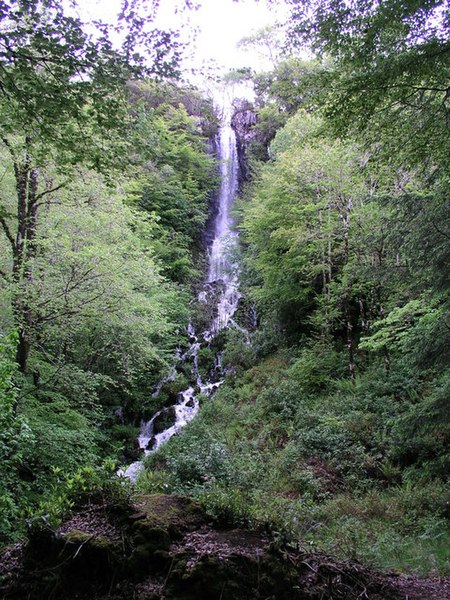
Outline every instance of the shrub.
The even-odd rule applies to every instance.
[[[60,468],[53,468],[53,481],[45,498],[40,503],[38,509],[31,514],[30,523],[37,527],[43,523],[51,527],[57,527],[66,516],[75,508],[90,503],[115,504],[130,504],[132,496],[132,487],[129,481],[116,476],[117,466],[113,460],[105,460],[100,466],[94,467],[89,466],[81,467],[71,473],[63,473]]]

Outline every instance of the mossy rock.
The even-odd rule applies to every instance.
[[[1,582],[0,596],[13,600],[28,598],[35,600],[126,600],[133,598],[140,600],[312,600],[328,597],[356,600],[364,595],[374,600],[399,600],[404,597],[388,580],[355,563],[337,561],[320,553],[315,555],[277,543],[260,530],[228,529],[213,527],[201,506],[184,497],[156,494],[141,496],[132,513],[123,506],[100,505],[93,510],[91,505],[76,513],[55,532],[39,522],[30,530],[30,540],[15,571],[8,563]]]
[[[204,555],[191,564],[192,555],[186,554],[177,557],[170,575],[166,584],[165,593],[167,600],[218,600],[223,597],[229,600],[253,600],[252,589],[248,578],[236,564],[233,569],[229,561],[223,561],[220,557]]]
[[[143,420],[146,421],[150,420],[158,411],[175,405],[178,401],[179,394],[187,388],[189,387],[189,378],[190,372],[189,368],[186,372],[178,373],[174,380],[164,383],[156,397],[152,397],[144,408],[141,415]],[[179,369],[183,369],[183,365],[180,365]]]
[[[225,558],[221,556],[204,554],[193,560],[191,552],[176,556],[173,567],[166,584],[165,592],[166,600],[220,600],[224,598],[228,600],[254,600],[258,598],[268,598],[280,600],[300,600],[305,597],[301,593],[296,583],[297,578],[295,572],[287,566],[283,568],[278,562],[274,565],[268,556],[253,557],[237,554]]]
[[[60,554],[60,559],[68,561],[62,567],[62,574],[65,581],[81,587],[85,581],[88,586],[95,581],[97,588],[102,589],[109,587],[113,577],[117,577],[121,569],[122,563],[118,543],[104,536],[94,536],[74,530],[62,536],[64,546]]]
[[[135,522],[132,528],[132,534],[134,542],[139,545],[147,548],[151,552],[159,550],[168,551],[171,543],[170,537],[167,530],[158,527],[154,527],[145,520]]]
[[[178,374],[175,379],[164,384],[161,388],[158,398],[162,398],[164,400],[165,406],[169,406],[175,404],[177,401],[179,393],[181,392],[189,386],[189,380],[182,374]]]
[[[140,497],[139,507],[142,512],[142,517],[139,521],[139,527],[136,522],[133,526],[140,530],[144,527],[149,528],[150,531],[161,530],[167,532],[171,539],[177,538],[180,533],[188,531],[192,531],[205,525],[209,520],[205,512],[199,504],[183,496],[158,494],[146,495]]]
[[[163,550],[155,550],[150,543],[150,545],[143,544],[137,546],[126,560],[126,572],[129,579],[142,580],[150,574],[156,574],[165,569],[170,562],[170,556],[168,552]]]
[[[37,568],[43,568],[54,563],[60,551],[61,546],[59,541],[55,536],[53,530],[48,527],[42,526],[39,524],[34,524],[28,532],[28,542],[25,547],[24,552],[24,564],[26,569],[33,570]]]
[[[123,561],[117,541],[103,536],[95,536],[82,531],[75,530],[59,535],[45,527],[29,536],[29,541],[26,548],[24,566],[31,573],[42,573],[36,580],[28,584],[33,591],[33,598],[40,599],[68,597],[72,594],[83,594],[93,590],[99,593],[103,593],[108,590],[113,580],[123,576]],[[66,590],[70,590],[70,594]]]

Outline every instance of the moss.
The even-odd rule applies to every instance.
[[[167,600],[218,600],[222,598],[229,600],[253,600],[257,598],[274,598],[286,600],[299,600],[303,598],[296,584],[298,576],[289,564],[276,561],[268,556],[258,558],[235,554],[225,559],[219,555],[202,555],[193,563],[191,553],[185,553],[178,556],[169,575],[165,592]]]
[[[189,378],[190,372],[189,370],[184,374],[178,373],[174,380],[165,382],[161,388],[157,396],[149,399],[148,403],[144,408],[141,415],[144,420],[148,420],[158,411],[176,404],[177,402],[179,393],[186,389],[189,385]]]
[[[83,582],[90,583],[95,582],[100,589],[108,586],[113,577],[121,570],[121,556],[117,542],[102,536],[94,536],[76,530],[62,536],[64,546],[60,554],[60,559],[68,561],[61,567],[61,574],[66,581],[82,588]]]
[[[132,554],[127,561],[127,571],[130,577],[135,578],[148,573],[150,569],[152,562],[152,552],[144,545],[138,545],[134,550]]]
[[[120,516],[117,520],[111,518],[111,506],[102,506],[101,519],[93,523],[84,515],[74,515],[67,525],[80,522],[80,529],[73,528],[67,533],[56,533],[47,528],[33,530],[25,555],[26,560],[20,567],[20,576],[13,575],[0,589],[0,596],[18,600],[26,597],[38,600],[56,599],[81,600],[104,599],[127,600],[134,597],[149,600],[229,600],[302,600],[332,596],[338,598],[359,598],[368,590],[370,598],[387,600],[399,597],[386,580],[382,581],[360,565],[338,562],[322,555],[315,556],[296,551],[291,547],[272,542],[260,532],[237,529],[220,530],[208,525],[204,512],[194,501],[178,496],[149,495],[140,497],[139,512]],[[112,519],[116,526],[108,530],[107,525]],[[92,528],[82,532],[82,524]],[[8,585],[8,594],[1,596]],[[313,571],[307,565],[314,565]]]
[[[168,550],[171,542],[170,537],[167,531],[161,528],[157,528],[153,527],[144,521],[145,522],[138,522],[133,525],[133,538],[135,542],[146,546],[150,551],[163,550]]]
[[[171,496],[160,494],[146,495],[141,497],[140,508],[145,516],[143,521],[146,527],[160,528],[168,532],[172,537],[174,533],[185,531],[189,531],[205,525],[208,520],[206,514],[199,504],[187,498],[175,495]]]
[[[176,418],[176,412],[174,406],[167,407],[169,408],[164,408],[158,416],[154,419],[153,424],[153,430],[155,434],[161,433],[175,424]]]

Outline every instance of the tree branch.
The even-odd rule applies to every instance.
[[[4,217],[0,215],[0,223],[2,226],[6,236],[8,239],[11,245],[14,255],[16,252],[17,248],[13,237],[6,221]]]
[[[58,185],[53,188],[45,190],[37,195],[36,197],[36,201],[37,201],[41,200],[44,196],[50,194],[59,190],[65,186],[68,182],[70,180],[67,180],[62,183]]]
[[[7,148],[12,158],[14,163],[18,162],[17,161],[17,156],[14,150],[9,141],[6,137],[2,137],[2,140],[5,145]]]
[[[432,224],[435,230],[441,235],[445,237],[445,238],[450,240],[450,236],[448,235],[443,231],[433,222],[432,223]]]

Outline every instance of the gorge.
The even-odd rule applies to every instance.
[[[327,2],[268,1],[275,22],[276,5],[283,5],[283,21],[243,38],[231,71],[225,73],[205,56],[201,76],[184,67],[196,44],[192,23],[208,3],[216,12],[207,30],[214,36],[205,51],[221,50],[217,27],[229,42],[240,26],[255,25],[257,18],[233,24],[217,17],[220,1],[124,0],[117,22],[90,21],[82,0],[7,0],[0,10],[0,431],[0,597],[9,600],[267,600],[440,600],[450,598],[450,490],[449,161],[449,77],[448,2]],[[181,32],[152,29],[152,10],[164,5],[187,22]],[[221,116],[211,90],[219,86],[236,98]],[[222,0],[237,9],[251,3],[257,14],[264,0]]]
[[[238,175],[239,167],[235,132],[231,125],[233,108],[231,103],[222,109],[222,122],[217,137],[220,183],[212,227],[212,240],[207,250],[208,265],[206,278],[198,295],[199,304],[204,306],[211,317],[207,329],[197,332],[191,322],[187,329],[190,345],[185,352],[177,354],[177,364],[156,388],[153,397],[157,398],[163,384],[175,378],[178,370],[189,364],[191,384],[188,388],[180,392],[177,404],[161,409],[149,420],[142,423],[138,440],[139,446],[146,455],[155,451],[195,417],[199,409],[198,395],[210,396],[223,383],[216,377],[221,375],[220,355],[215,356],[216,371],[214,381],[203,380],[198,368],[198,354],[201,348],[209,345],[221,330],[230,326],[238,327],[232,319],[237,309],[240,297],[238,286],[239,269],[235,257],[238,233],[233,229],[231,211],[238,189]],[[144,466],[140,459],[119,470],[119,474],[134,481]],[[161,431],[155,432],[155,421],[164,413],[173,414],[173,422],[166,428]]]

